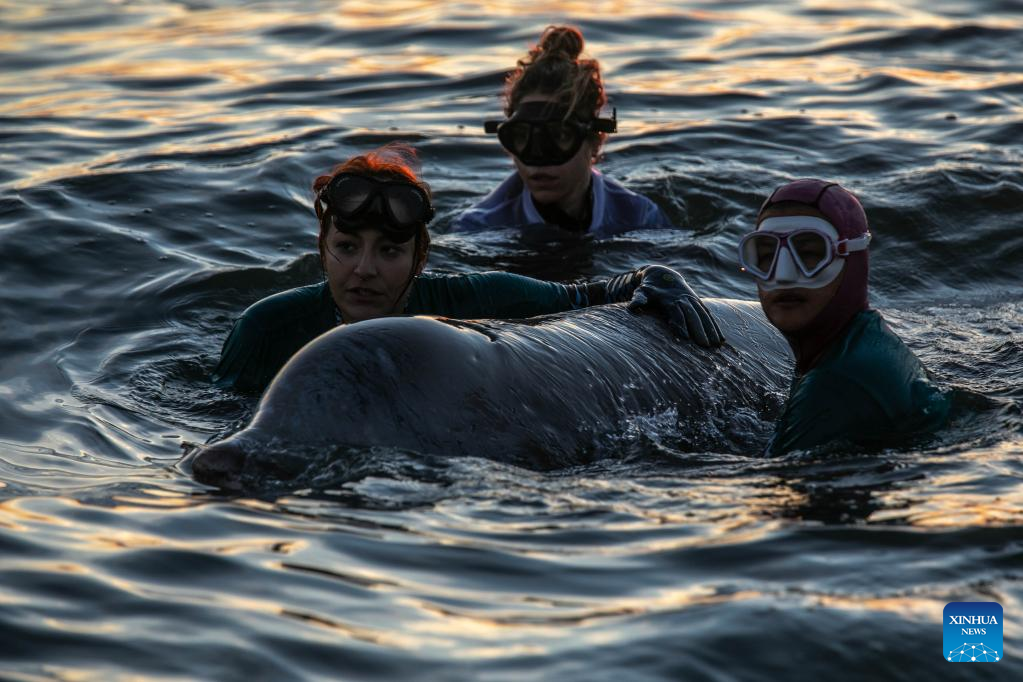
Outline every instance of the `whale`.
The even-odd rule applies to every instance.
[[[385,317],[336,327],[308,343],[285,364],[264,392],[248,424],[234,434],[196,449],[190,459],[192,474],[198,482],[225,488],[238,488],[243,474],[280,466],[282,454],[329,452],[384,446],[434,455],[485,457],[540,470],[586,462],[609,436],[623,431],[634,417],[677,410],[680,424],[696,424],[724,411],[751,410],[765,419],[774,419],[794,369],[789,345],[764,316],[757,302],[722,299],[703,299],[727,339],[724,346],[710,350],[675,336],[662,318],[614,304],[519,320],[459,320],[427,316]]]

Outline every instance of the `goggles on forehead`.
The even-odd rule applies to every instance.
[[[796,286],[824,286],[836,277],[841,268],[833,269],[829,277],[823,277],[822,273],[838,258],[843,258],[851,253],[867,249],[871,239],[869,231],[860,237],[849,239],[837,239],[827,232],[834,232],[834,226],[816,217],[792,216],[766,219],[761,224],[760,229],[743,237],[739,244],[739,256],[742,270],[765,282],[772,282],[778,278],[779,262],[784,258],[790,259],[801,276],[791,280]]]
[[[394,180],[380,180],[355,173],[339,173],[319,193],[317,201],[332,212],[336,227],[343,231],[343,223],[357,221],[365,217],[379,216],[385,220],[390,231],[407,238],[414,236],[419,227],[432,219],[434,212],[429,196],[422,188],[408,181]]]
[[[617,131],[617,116],[614,108],[611,118],[599,118],[581,119],[568,116],[568,110],[562,107],[553,107],[549,102],[530,102],[520,105],[510,118],[504,121],[491,120],[484,123],[485,132],[489,134],[496,133],[503,147],[525,164],[531,166],[548,166],[564,164],[575,156],[589,135],[596,133],[613,133]]]

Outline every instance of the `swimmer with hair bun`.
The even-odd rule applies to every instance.
[[[597,237],[608,237],[632,229],[674,227],[661,209],[649,199],[631,191],[593,168],[605,139],[618,128],[616,115],[601,117],[607,101],[598,61],[582,57],[584,41],[579,29],[563,26],[548,26],[537,43],[509,76],[504,91],[506,121],[486,121],[487,133],[495,133],[513,159],[517,171],[478,204],[456,219],[452,232],[472,232],[512,226],[546,224]]]

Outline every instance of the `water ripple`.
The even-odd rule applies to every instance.
[[[198,679],[790,679],[794,654],[806,675],[901,679],[907,674],[974,679],[933,656],[937,622],[947,601],[997,600],[1009,615],[1022,609],[1023,412],[1019,208],[1023,203],[1023,76],[1016,56],[1023,13],[1015,0],[886,3],[572,2],[516,7],[491,3],[256,2],[77,2],[0,5],[0,263],[0,571],[1,665],[11,679],[126,679],[141,676]],[[614,458],[551,472],[528,471],[484,457],[451,460],[383,449],[355,452],[310,471],[303,488],[273,483],[246,496],[225,496],[192,482],[181,452],[246,421],[256,397],[220,391],[205,381],[235,315],[266,294],[320,280],[311,180],[349,155],[392,141],[415,143],[438,207],[431,267],[454,272],[502,269],[566,282],[603,277],[658,260],[678,267],[702,294],[752,299],[755,288],[737,269],[735,247],[768,189],[793,177],[826,175],[861,195],[873,228],[872,301],[954,397],[954,417],[947,429],[906,451],[806,453],[777,461],[753,457],[772,425],[751,410],[680,427],[676,411],[639,416],[610,441]],[[445,234],[454,218],[512,172],[512,163],[479,122],[500,114],[502,79],[545,25],[565,19],[582,26],[621,120],[599,167],[661,205],[680,229],[601,241],[497,232],[471,236]],[[1008,621],[1004,667],[1018,671],[1023,633]],[[764,408],[777,409],[784,396],[767,394]]]

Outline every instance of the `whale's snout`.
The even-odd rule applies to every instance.
[[[203,447],[197,452],[192,461],[192,469],[194,478],[201,483],[232,489],[239,489],[241,475],[246,459],[246,453],[239,445],[228,441],[224,441]]]

